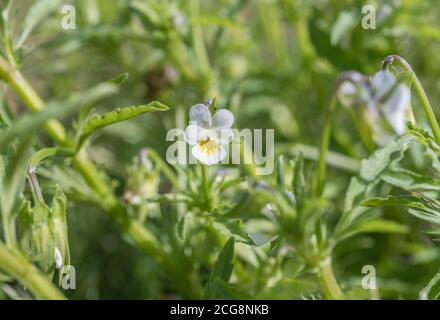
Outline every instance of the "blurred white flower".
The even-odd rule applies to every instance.
[[[378,144],[383,145],[387,143],[397,135],[401,135],[405,133],[406,123],[408,119],[408,113],[411,97],[409,88],[405,85],[397,82],[396,78],[389,71],[379,71],[371,80],[371,97],[367,103],[367,110],[371,118],[371,124],[374,134],[374,138]]]
[[[406,85],[399,83],[395,77],[388,71],[380,71],[367,81],[353,83],[348,81],[341,84],[338,93],[338,99],[343,106],[350,107],[355,107],[357,113],[365,117],[372,131],[374,141],[379,145],[384,145],[396,137],[394,136],[404,134],[406,126],[405,122],[411,118],[409,106],[411,98],[410,94],[410,90]]]
[[[229,144],[234,136],[231,127],[234,121],[233,113],[225,109],[222,109],[216,112],[212,118],[211,114],[207,106],[203,104],[198,104],[191,107],[189,114],[190,120],[190,124],[185,131],[185,139],[188,144],[193,145],[192,151],[192,155],[197,159],[206,165],[210,165],[218,163],[226,157],[227,153],[223,146]]]

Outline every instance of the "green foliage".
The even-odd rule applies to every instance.
[[[439,105],[438,77],[440,73],[438,1],[372,1],[376,9],[376,30],[362,29],[364,1],[253,1],[235,0],[208,1],[74,0],[77,30],[62,29],[61,0],[0,1],[0,11],[0,299],[45,298],[62,297],[56,287],[65,275],[56,263],[76,267],[77,289],[62,291],[70,299],[127,298],[150,299],[324,299],[328,298],[439,299],[440,143],[428,112],[423,87],[433,106]],[[167,163],[167,130],[187,127],[190,106],[209,100],[212,112],[225,107],[235,115],[234,129],[275,129],[274,172],[265,176],[256,176],[253,164],[220,164],[211,166]],[[342,108],[338,99],[330,96],[339,76],[349,69],[373,76],[388,53],[404,55],[421,81],[421,89],[414,75],[394,62],[388,68],[400,82],[412,87],[411,117],[405,134],[380,147],[373,144],[370,127],[384,119],[365,120],[365,109]],[[327,176],[322,196],[317,167],[322,151],[316,146],[324,126],[325,104],[336,101],[329,134],[330,148],[325,159]],[[364,290],[361,285],[362,267],[373,264],[379,280],[377,291]],[[23,270],[32,270],[30,279]]]
[[[138,116],[148,112],[157,111],[165,111],[169,109],[168,107],[161,103],[156,101],[154,101],[144,105],[133,106],[122,108],[118,108],[113,111],[106,113],[102,115],[98,115],[94,114],[87,118],[80,130],[78,136],[78,143],[79,147],[83,144],[86,139],[95,131],[106,126],[119,122],[131,119]]]
[[[220,284],[228,282],[231,276],[233,269],[234,250],[235,240],[231,236],[225,244],[219,254],[218,258],[214,264],[206,286],[204,294],[204,299],[212,299],[217,297],[218,284],[217,281],[221,280]]]

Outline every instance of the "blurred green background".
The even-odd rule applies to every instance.
[[[143,147],[149,146],[164,155],[169,143],[165,141],[166,130],[175,127],[184,128],[189,107],[215,97],[218,104],[235,112],[236,128],[275,128],[276,153],[288,151],[300,145],[317,146],[322,125],[322,113],[338,75],[345,70],[356,70],[371,75],[379,70],[382,59],[389,54],[398,54],[406,58],[418,74],[435,109],[440,101],[440,2],[435,0],[369,1],[339,0],[250,0],[182,1],[78,0],[59,3],[73,5],[76,10],[76,30],[65,30],[60,26],[64,16],[59,8],[47,15],[19,54],[23,72],[45,100],[60,99],[126,72],[129,76],[117,95],[100,103],[98,111],[107,111],[117,107],[159,100],[172,108],[168,112],[154,114],[108,127],[97,136],[89,150],[92,158],[118,182],[116,189],[121,197],[125,186],[126,167]],[[65,291],[69,298],[178,298],[154,262],[130,244],[110,218],[87,206],[69,206],[68,219],[73,264],[77,271],[77,290]],[[336,275],[347,283],[359,281],[361,267],[367,263],[376,266],[383,298],[414,298],[439,267],[440,257],[439,249],[424,232],[427,226],[400,209],[388,208],[383,214],[410,227],[411,232],[403,235],[362,235],[338,247],[336,253]],[[341,111],[337,114],[331,149],[360,160],[369,154],[360,143],[356,128],[348,115]],[[329,198],[339,205],[353,171],[330,170]],[[364,30],[361,25],[362,7],[371,3],[376,9],[376,29]],[[16,17],[23,17],[34,1],[20,0],[14,5]],[[15,97],[14,112],[21,113],[24,109]],[[164,206],[162,215],[171,214],[169,208]],[[168,187],[165,183],[160,189],[165,192]]]

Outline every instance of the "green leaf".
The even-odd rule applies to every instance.
[[[29,166],[32,167],[37,167],[40,162],[47,158],[52,157],[56,155],[68,156],[72,156],[75,152],[71,149],[55,147],[50,147],[52,148],[44,148],[38,151],[32,155],[29,162]]]
[[[409,213],[420,219],[436,224],[440,224],[440,212],[434,212],[436,213],[424,211],[413,209],[409,209]]]
[[[403,234],[408,232],[409,228],[406,226],[393,221],[381,219],[376,219],[372,220],[362,221],[355,229],[357,233],[396,233]]]
[[[17,39],[14,44],[14,48],[17,49],[21,47],[35,27],[43,21],[53,12],[62,1],[60,0],[39,0],[34,3],[28,11],[21,25],[21,34]]]
[[[375,181],[382,172],[393,164],[398,162],[402,159],[405,152],[409,147],[414,140],[414,138],[410,136],[403,136],[397,140],[390,143],[383,148],[375,152],[371,157],[366,160],[362,160],[361,167],[359,173],[360,178],[367,181]]]
[[[127,72],[123,73],[117,76],[110,80],[110,82],[115,83],[113,84],[118,84],[118,85],[124,82],[128,79],[129,75],[129,74],[130,73]]]
[[[216,287],[215,283],[216,279],[221,279],[227,283],[229,280],[233,270],[234,249],[235,245],[235,241],[233,237],[230,237],[226,242],[218,256],[217,260],[214,264],[209,278],[205,288],[204,299],[212,299],[217,296]]]
[[[5,215],[10,215],[16,200],[23,187],[26,176],[26,169],[28,158],[33,141],[32,131],[30,131],[27,136],[24,136],[19,143],[13,155],[7,159],[3,156],[0,157],[1,164],[0,173],[1,182],[0,185],[0,205],[1,213]]]
[[[360,206],[363,201],[370,196],[373,190],[381,180],[382,176],[387,173],[388,169],[392,167],[403,158],[406,151],[414,140],[412,136],[403,136],[390,143],[383,148],[378,150],[371,156],[361,162],[361,167],[358,175],[352,178],[348,187],[345,197],[344,213],[338,223],[335,233],[335,239],[341,239],[345,238],[349,235],[356,233],[355,230],[350,230],[350,227],[366,217],[369,211],[367,208]]]
[[[300,298],[305,295],[312,293],[318,289],[316,283],[308,280],[286,279],[282,279],[273,286],[257,294],[257,299],[281,299],[285,300],[290,299],[296,299]]]
[[[235,237],[236,241],[244,243],[250,245],[254,244],[248,233],[244,229],[241,219],[236,219],[220,217],[215,217],[212,221],[214,227],[219,231],[226,236],[231,237]]]
[[[331,30],[330,37],[330,41],[332,46],[337,45],[345,35],[350,33],[359,22],[359,13],[355,9],[350,11],[342,11],[333,25]]]
[[[138,116],[149,112],[156,111],[164,111],[169,110],[169,107],[157,101],[154,101],[144,105],[135,106],[131,106],[123,108],[118,108],[115,110],[106,113],[102,115],[95,114],[88,118],[82,126],[78,140],[78,148],[82,145],[87,138],[95,131],[106,126],[119,122],[131,119]]]
[[[425,286],[424,292],[426,295],[427,299],[432,300],[440,300],[440,273],[437,273],[430,281],[426,287]]]
[[[363,206],[375,207],[382,206],[403,206],[412,208],[417,209],[424,209],[427,207],[422,203],[421,203],[419,199],[413,196],[390,196],[384,197],[374,197],[367,200],[362,203]]]
[[[401,188],[408,191],[420,190],[433,191],[440,191],[440,181],[436,179],[432,179],[414,172],[399,168],[395,168],[386,172],[381,179],[391,185]]]
[[[252,298],[250,295],[244,292],[238,290],[233,286],[219,278],[214,279],[214,283],[218,291],[221,295],[223,299],[230,300],[247,300]]]
[[[52,118],[56,118],[65,116],[78,110],[81,106],[95,103],[99,99],[115,92],[117,87],[111,84],[103,83],[91,88],[91,89],[72,94],[69,99],[62,101],[55,101],[49,102],[44,110],[37,113],[27,113],[14,122],[6,132],[0,136],[0,149],[12,141],[14,138],[25,135],[36,130],[43,125],[47,121]]]

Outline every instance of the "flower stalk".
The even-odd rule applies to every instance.
[[[386,70],[394,63],[398,64],[404,70],[409,73],[410,77],[410,81],[414,86],[415,91],[420,100],[429,124],[432,130],[434,136],[437,143],[440,143],[440,127],[435,116],[433,109],[431,105],[424,89],[419,79],[409,63],[402,57],[397,55],[390,55],[385,58],[382,63],[382,69]]]

